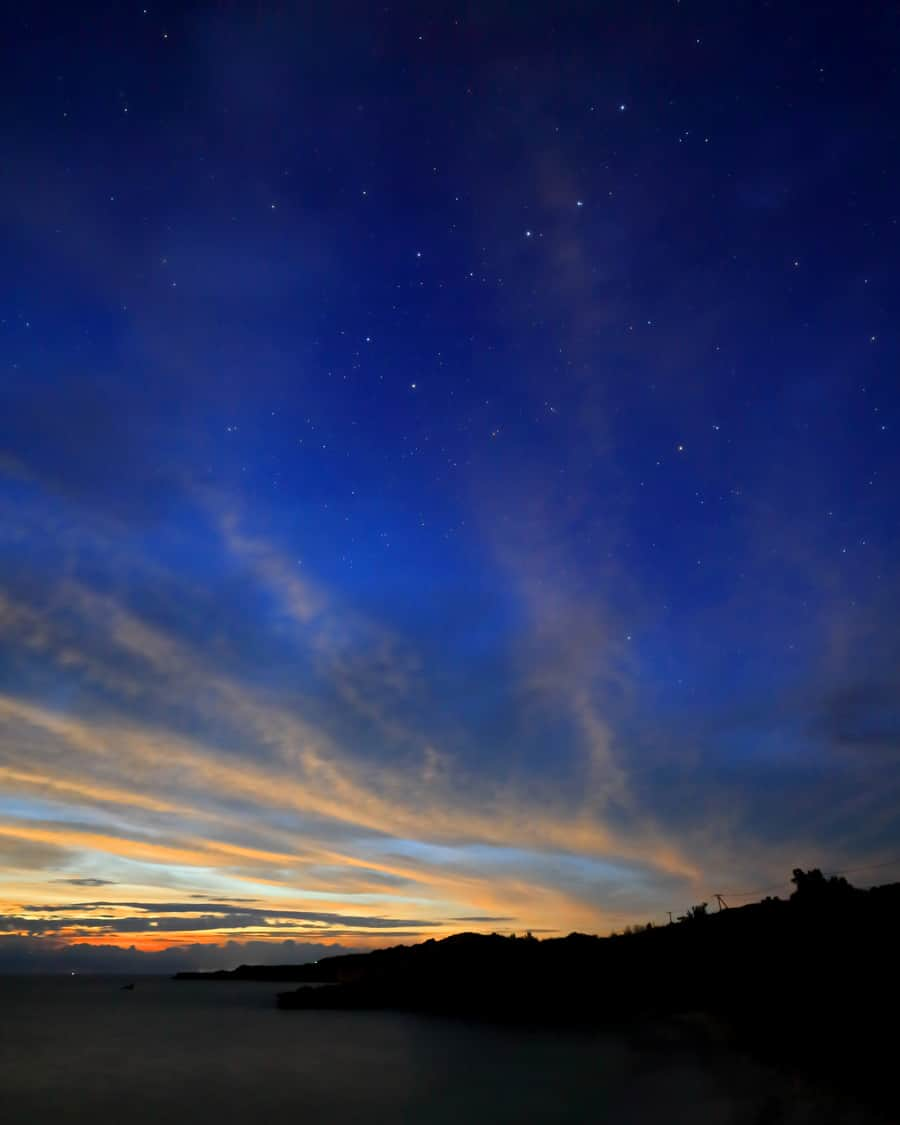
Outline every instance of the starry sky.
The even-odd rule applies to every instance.
[[[214,967],[244,960],[297,960],[459,931],[610,932],[724,892],[734,902],[785,891],[792,866],[855,871],[861,885],[900,876],[900,600],[897,575],[900,262],[900,16],[895,5],[720,2],[245,3],[35,3],[11,11],[3,35],[0,196],[0,967]]]

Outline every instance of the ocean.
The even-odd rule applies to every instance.
[[[622,1125],[689,1122],[693,1125],[758,1125],[766,1121],[814,1121],[814,1116],[773,1116],[785,1092],[773,1075],[748,1061],[704,1058],[681,1051],[641,1050],[611,1035],[506,1028],[391,1012],[278,1011],[273,1004],[278,985],[253,982],[175,982],[166,978],[136,978],[134,991],[122,991],[123,979],[103,976],[47,977],[0,977],[0,1121],[3,1125],[212,1123],[216,1125],[288,1122],[294,1125],[377,1125],[381,1123],[495,1125],[611,1123]]]

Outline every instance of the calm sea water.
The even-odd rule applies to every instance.
[[[764,1104],[771,1099],[768,1075],[749,1064],[710,1065],[679,1055],[640,1052],[621,1041],[600,1035],[500,1029],[457,1021],[381,1012],[278,1012],[272,984],[176,982],[161,978],[138,979],[134,992],[122,991],[120,978],[83,977],[0,978],[0,1120],[5,1125],[56,1123],[226,1123],[287,1122],[308,1125],[402,1123],[612,1123],[689,1122],[693,1125],[753,1125],[765,1119]]]

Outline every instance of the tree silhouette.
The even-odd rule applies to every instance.
[[[855,890],[843,876],[832,876],[826,879],[821,870],[817,868],[805,871],[799,868],[794,868],[791,881],[796,888],[790,896],[791,901],[801,904],[825,904],[846,899]]]

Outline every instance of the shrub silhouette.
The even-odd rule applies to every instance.
[[[708,902],[705,902],[695,905],[689,908],[685,915],[679,916],[678,922],[694,922],[704,918],[708,917]]]

